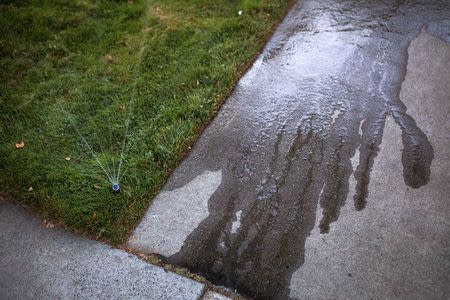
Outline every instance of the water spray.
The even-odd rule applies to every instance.
[[[121,146],[120,155],[117,172],[116,174],[116,161],[112,158],[110,158],[112,166],[110,168],[108,161],[103,165],[101,161],[90,144],[88,142],[76,125],[75,121],[68,112],[64,110],[61,104],[59,104],[61,109],[68,117],[69,121],[97,163],[105,174],[111,184],[111,188],[112,192],[116,193],[120,192],[120,182],[124,175],[126,170],[122,172],[122,167],[126,151],[126,146],[130,123],[131,121],[137,95],[139,75],[143,60],[144,55],[143,55],[145,47],[145,38],[141,38],[140,51],[134,75],[134,80],[132,84],[132,91],[130,96],[131,100],[129,104],[128,115],[126,120],[123,140]],[[111,152],[113,155],[112,140],[112,133],[111,126],[109,126]],[[148,19],[146,15],[145,19],[144,28],[147,28]],[[101,152],[102,154],[106,153],[102,147],[102,143],[99,143]],[[110,116],[108,116],[109,123],[111,124]],[[94,128],[94,135],[98,138],[96,133]],[[147,7],[149,4],[147,0],[147,2]]]

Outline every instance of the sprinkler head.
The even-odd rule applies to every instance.
[[[119,183],[112,183],[112,191],[114,192],[118,192],[120,191],[120,187]]]

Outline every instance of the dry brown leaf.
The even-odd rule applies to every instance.
[[[113,57],[109,54],[105,56],[105,61],[108,63],[113,63],[114,61]]]
[[[15,144],[15,147],[19,149],[19,148],[23,148],[25,145],[24,141],[22,141],[20,142]]]
[[[92,186],[96,189],[101,189],[101,186],[97,184],[95,184]]]
[[[54,228],[55,226],[54,224],[49,221],[45,220],[44,221],[43,223],[46,228]]]

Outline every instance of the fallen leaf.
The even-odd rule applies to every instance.
[[[122,110],[125,110],[126,108],[126,106],[125,105],[121,105],[118,107]]]
[[[108,63],[113,63],[114,59],[113,59],[112,55],[109,54],[105,56],[105,61]]]
[[[44,221],[43,223],[46,228],[54,228],[55,226],[54,224],[49,221],[45,220]]]
[[[23,148],[25,145],[24,141],[22,141],[20,142],[15,144],[15,147],[18,148]]]
[[[101,189],[101,186],[97,184],[94,184],[93,187],[97,189]]]
[[[33,191],[33,187],[29,187],[27,190],[28,192],[32,192]]]

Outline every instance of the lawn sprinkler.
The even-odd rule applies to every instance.
[[[114,192],[118,192],[120,191],[120,187],[119,183],[112,183],[112,191]]]

